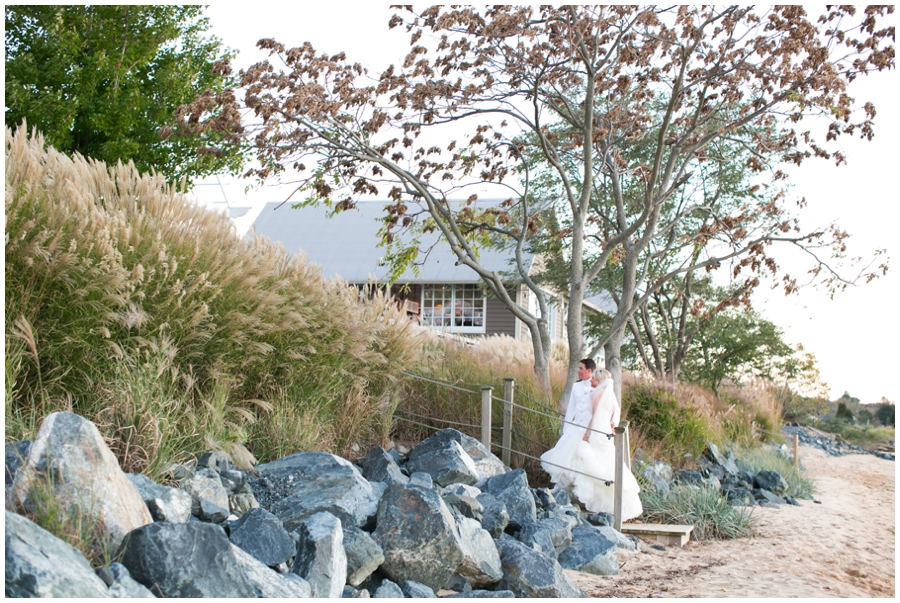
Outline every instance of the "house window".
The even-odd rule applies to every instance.
[[[433,327],[453,332],[470,333],[485,333],[485,301],[481,287],[476,284],[439,284],[429,285],[423,285],[421,310],[422,324]]]

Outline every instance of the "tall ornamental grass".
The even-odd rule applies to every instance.
[[[247,461],[269,459],[309,447],[345,454],[352,447],[382,443],[388,436],[402,372],[424,359],[421,338],[405,319],[385,310],[385,299],[377,292],[367,297],[339,280],[326,280],[317,267],[286,253],[282,246],[253,236],[241,240],[225,217],[194,205],[159,176],[138,173],[132,165],[109,166],[77,156],[71,158],[46,147],[40,134],[6,130],[6,358],[6,439],[32,437],[44,416],[58,409],[72,410],[96,422],[127,469],[155,473],[171,462],[213,447],[228,449]]]
[[[754,524],[752,513],[744,508],[729,505],[724,495],[714,488],[691,485],[676,485],[665,493],[654,489],[644,489],[640,492],[644,512],[640,520],[652,523],[682,525],[693,525],[692,537],[699,541],[728,539],[745,537],[751,534]]]

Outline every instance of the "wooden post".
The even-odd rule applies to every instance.
[[[481,407],[482,429],[481,440],[484,446],[490,451],[491,445],[491,439],[492,419],[491,415],[492,405],[492,386],[482,386],[481,390],[482,394],[482,409]]]
[[[503,421],[502,440],[501,459],[504,465],[510,467],[511,457],[511,441],[514,389],[514,378],[504,378],[504,400]]]
[[[627,427],[627,422],[621,422],[615,429],[614,441],[615,445],[615,466],[614,489],[614,529],[618,531],[622,530],[622,503],[623,489],[622,491],[624,468],[625,446],[625,431]]]
[[[629,471],[631,471],[632,465],[630,447],[630,440],[628,426],[628,421],[621,421],[619,425],[623,425],[625,429],[624,436],[624,452],[626,465]]]
[[[799,469],[799,455],[798,451],[799,443],[799,436],[795,433],[793,436],[793,461],[795,469]]]

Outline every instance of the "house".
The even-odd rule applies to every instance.
[[[329,219],[327,207],[317,206],[294,209],[289,204],[267,203],[254,222],[255,233],[283,244],[288,252],[304,254],[311,263],[318,264],[327,278],[340,277],[349,284],[361,286],[374,282],[384,283],[389,273],[377,232],[381,223],[377,220],[384,216],[384,201],[361,201],[354,208]],[[436,232],[421,236],[423,249],[434,245],[416,273],[410,268],[392,284],[391,292],[408,312],[416,315],[420,323],[446,332],[471,336],[503,334],[530,341],[529,329],[498,299],[489,295],[477,274],[467,266],[458,265],[449,245]],[[481,249],[480,256],[481,265],[492,271],[511,271],[512,251]],[[550,320],[551,339],[565,339],[565,301],[561,300],[553,305]],[[507,289],[519,305],[536,313],[537,306],[534,295],[523,285],[511,281]],[[595,298],[585,302],[585,309],[596,312],[609,311],[610,299]],[[536,258],[528,254],[524,260],[529,270],[535,265]]]

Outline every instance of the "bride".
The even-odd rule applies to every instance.
[[[542,465],[556,487],[570,491],[589,512],[614,512],[615,447],[612,435],[619,420],[620,410],[614,392],[613,381],[609,372],[602,369],[595,370],[590,384],[595,388],[592,397],[591,418],[587,429],[564,426],[563,434],[555,446],[541,456]],[[622,521],[639,516],[643,511],[638,494],[640,489],[632,473],[625,464],[623,471]]]

